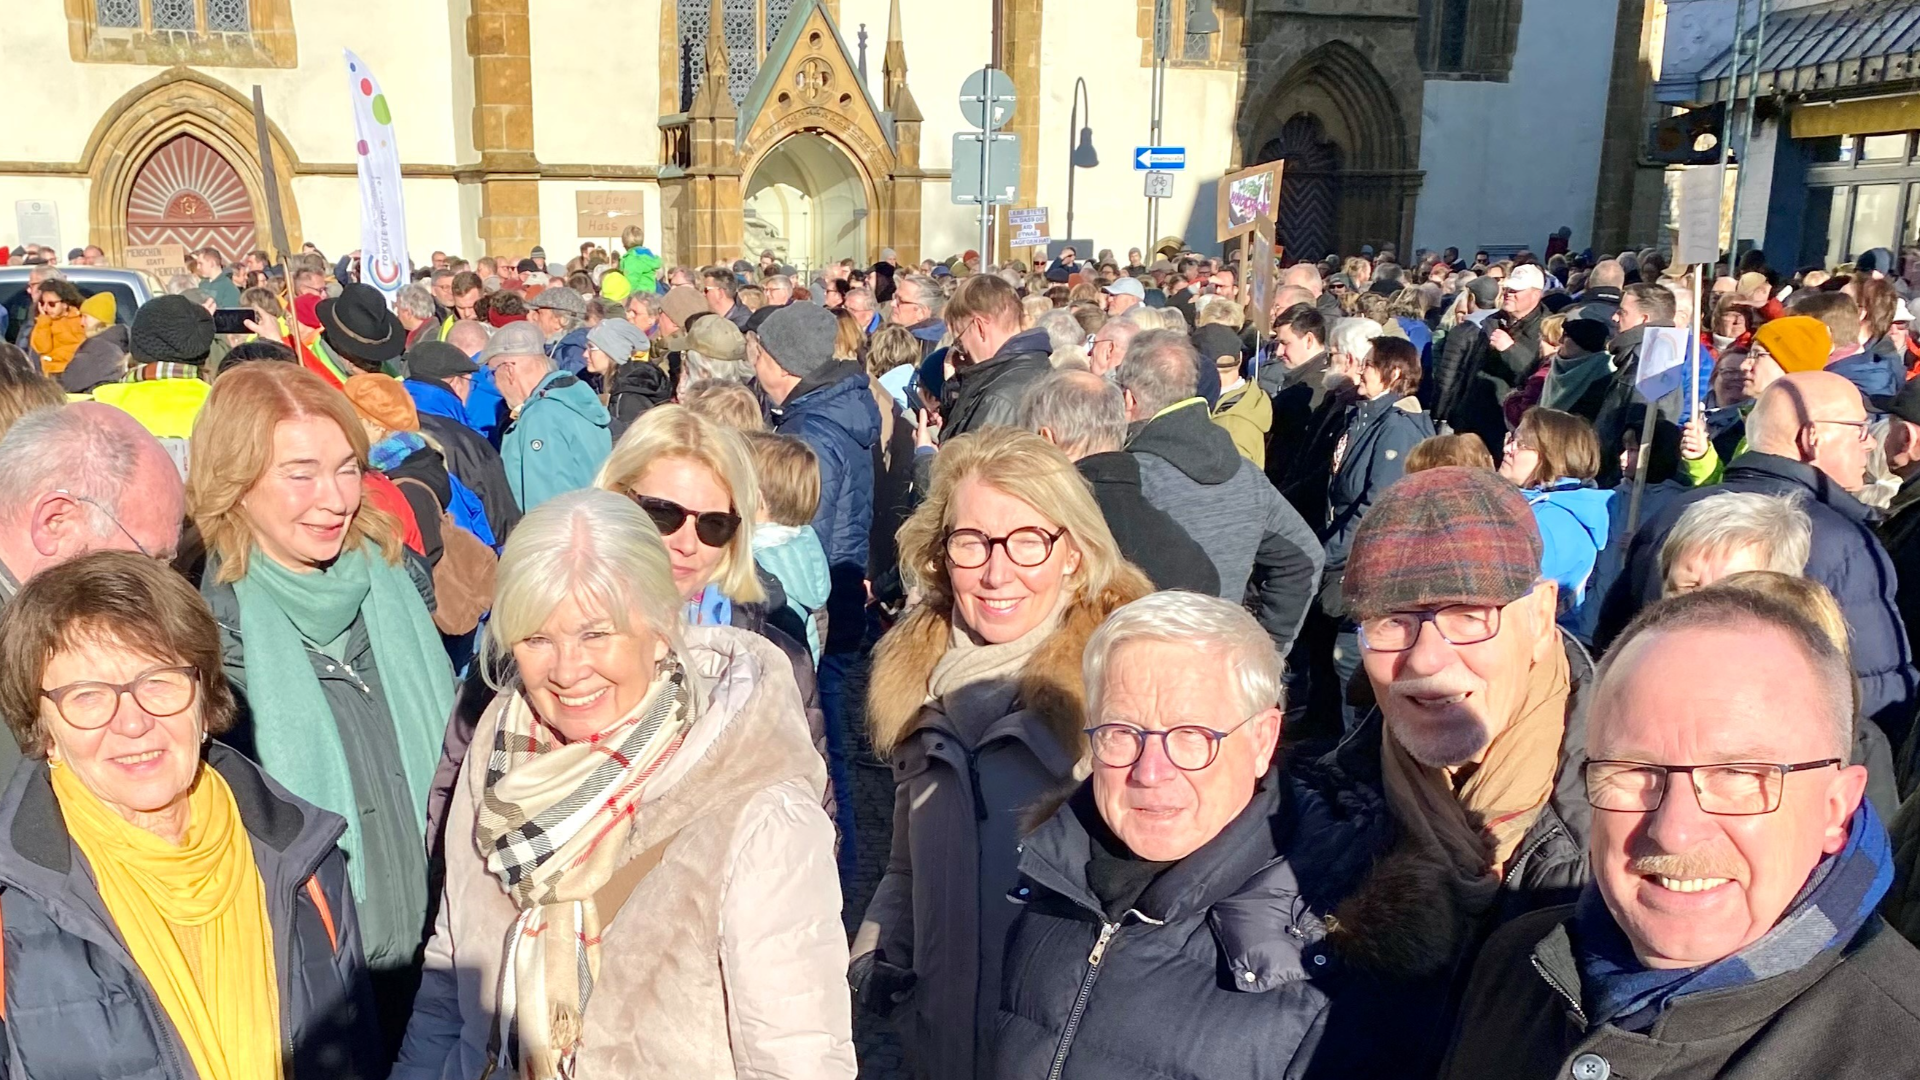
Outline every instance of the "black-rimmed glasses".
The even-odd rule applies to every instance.
[[[1067,531],[1064,527],[1051,533],[1037,527],[1027,527],[1015,530],[1004,536],[994,537],[976,529],[957,529],[948,533],[944,545],[948,560],[956,568],[975,569],[985,566],[990,559],[995,546],[1001,547],[1014,565],[1029,568],[1039,566],[1048,560],[1055,544]]]
[[[148,670],[129,682],[79,681],[39,693],[51,701],[67,724],[80,730],[95,730],[106,726],[117,712],[121,695],[131,694],[139,707],[150,715],[161,718],[176,715],[191,707],[195,699],[199,680],[198,670],[192,667],[162,667]]]
[[[1105,724],[1085,729],[1095,760],[1106,767],[1131,769],[1141,758],[1150,739],[1157,738],[1162,741],[1164,754],[1174,766],[1183,771],[1198,771],[1208,768],[1217,757],[1220,741],[1246,726],[1245,720],[1229,731],[1220,731],[1197,725],[1181,725],[1162,730],[1144,729],[1128,724]]]
[[[1601,810],[1644,813],[1658,811],[1670,786],[1669,777],[1674,773],[1688,773],[1701,811],[1718,816],[1756,816],[1774,812],[1781,804],[1787,774],[1844,765],[1843,759],[1831,758],[1794,764],[1739,762],[1708,765],[1662,765],[1630,761],[1596,760],[1585,763],[1583,770],[1590,805]]]
[[[1358,630],[1362,645],[1373,652],[1403,652],[1415,646],[1424,624],[1431,622],[1445,642],[1457,646],[1476,644],[1489,640],[1499,633],[1502,609],[1498,606],[1461,604],[1444,607],[1431,611],[1399,612],[1361,621]]]
[[[633,499],[651,519],[664,538],[680,530],[688,518],[694,519],[696,537],[707,546],[716,548],[723,547],[732,540],[742,520],[737,513],[716,511],[700,512],[689,509],[669,500],[632,494]]]

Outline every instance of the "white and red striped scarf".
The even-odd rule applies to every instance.
[[[591,739],[563,744],[536,714],[523,693],[515,693],[504,706],[488,761],[483,799],[477,815],[476,836],[487,863],[521,911],[507,938],[499,996],[494,1065],[509,1075],[540,1080],[569,1076],[583,1027],[582,1020],[598,972],[602,917],[595,897],[632,854],[625,844],[645,782],[680,746],[693,719],[684,670],[671,658],[641,701],[627,717]]]

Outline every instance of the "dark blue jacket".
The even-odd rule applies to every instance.
[[[1826,369],[1847,379],[1858,387],[1865,398],[1895,395],[1904,383],[1904,372],[1897,358],[1882,352],[1864,351],[1830,364]]]
[[[578,327],[559,338],[548,342],[546,347],[547,355],[554,360],[557,368],[569,374],[579,375],[586,371],[586,353],[588,330],[584,326]]]
[[[1913,720],[1920,684],[1907,634],[1896,604],[1897,579],[1892,561],[1871,527],[1875,513],[1810,465],[1779,456],[1750,451],[1730,463],[1720,484],[1693,490],[1677,498],[1637,530],[1628,549],[1625,569],[1605,598],[1594,642],[1605,650],[1642,607],[1662,595],[1658,554],[1680,514],[1693,503],[1723,492],[1745,492],[1780,496],[1801,495],[1812,523],[1812,550],[1804,576],[1821,583],[1834,595],[1851,630],[1855,671],[1861,682],[1863,713],[1877,721],[1895,747],[1904,745]]]
[[[1325,553],[1325,572],[1330,575],[1342,570],[1354,535],[1366,510],[1387,488],[1404,474],[1407,455],[1416,444],[1436,433],[1428,414],[1401,407],[1418,405],[1410,396],[1388,393],[1355,405],[1346,429],[1345,448],[1330,484],[1328,518],[1322,536]]]
[[[873,449],[880,437],[879,413],[863,367],[852,361],[835,361],[804,379],[773,414],[774,431],[800,438],[812,448],[818,459],[821,479],[819,504],[812,526],[825,548],[832,583],[828,606],[828,648],[856,645],[864,633],[865,584],[874,494]]]
[[[145,975],[136,967],[60,814],[44,761],[18,768],[0,800],[0,914],[4,920],[4,1027],[0,1029],[0,1077],[137,1077],[141,1080],[195,1080],[193,1063]],[[340,818],[295,799],[236,751],[214,742],[206,759],[231,787],[265,891],[279,991],[286,1075],[296,1080],[385,1076],[387,1069],[344,858],[335,843],[345,828]],[[325,901],[325,911],[315,902],[309,879]]]
[[[1160,873],[1133,899],[1099,883],[1114,878],[1098,865],[1126,852],[1098,817],[1087,785],[1027,839],[1020,864],[1022,876],[1009,898],[1024,905],[1008,936],[995,1036],[995,1078],[1078,1080],[1258,1080],[1320,1075],[1392,1075],[1382,1064],[1400,1051],[1393,1039],[1340,1037],[1342,1013],[1371,995],[1364,980],[1347,977],[1324,920],[1367,868],[1344,825],[1312,792],[1268,771],[1247,807],[1212,840]],[[1321,1053],[1342,1058],[1337,1068],[1311,1067]]]

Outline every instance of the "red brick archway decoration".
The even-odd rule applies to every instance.
[[[230,262],[255,247],[257,235],[252,202],[243,181],[231,163],[203,141],[190,135],[180,135],[164,143],[142,164],[132,183],[127,206],[127,243],[133,247],[178,243],[190,251],[210,246],[219,250]]]

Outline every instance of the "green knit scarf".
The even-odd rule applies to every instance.
[[[344,840],[353,891],[361,899],[366,897],[359,816],[346,758],[329,705],[308,656],[307,645],[330,654],[342,652],[355,618],[364,616],[375,664],[418,814],[414,821],[424,840],[425,809],[454,696],[454,675],[438,633],[404,567],[386,562],[371,544],[363,542],[323,570],[298,575],[254,549],[245,575],[235,585],[245,643],[244,667],[260,765],[295,795],[347,819]]]

